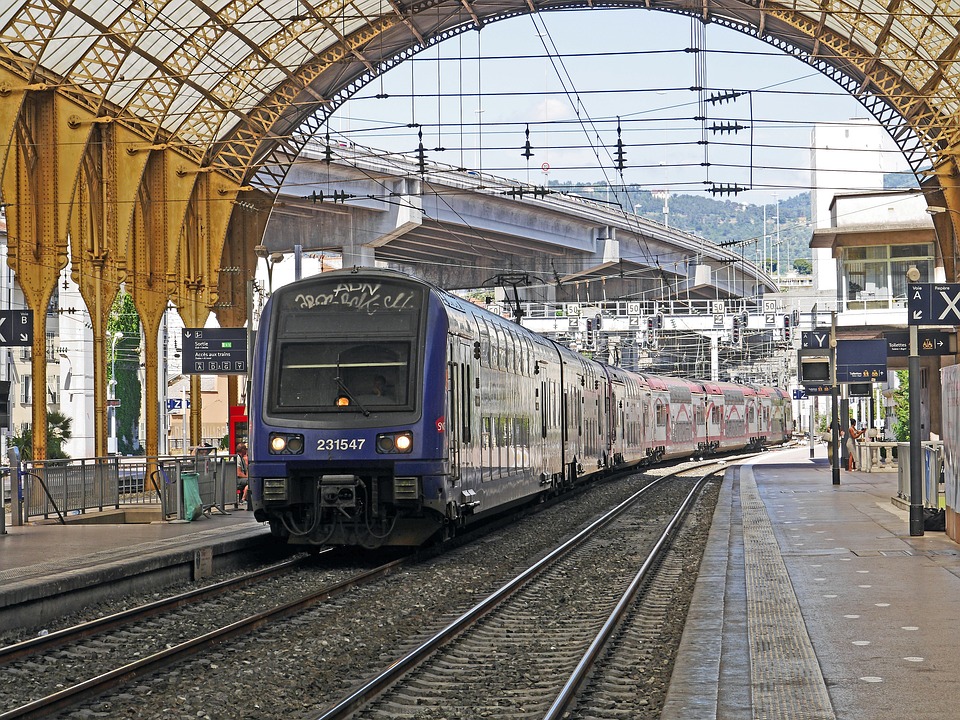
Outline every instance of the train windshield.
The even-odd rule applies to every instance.
[[[382,279],[372,282],[364,277],[327,279],[320,276],[313,282],[284,288],[275,295],[277,302],[275,317],[271,410],[283,414],[360,413],[413,410],[422,319],[426,295],[422,287],[402,280]]]
[[[385,407],[405,407],[409,404],[410,342],[333,342],[285,343],[280,350],[278,395],[276,399],[276,409],[280,411],[340,411],[352,409],[381,409]]]

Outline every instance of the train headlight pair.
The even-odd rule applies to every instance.
[[[378,453],[385,454],[399,454],[411,453],[413,446],[413,434],[408,431],[394,433],[386,433],[378,434],[376,440],[376,448]]]
[[[271,433],[269,437],[269,446],[271,454],[295,455],[302,454],[304,449],[304,439],[303,435],[297,434],[291,434]]]

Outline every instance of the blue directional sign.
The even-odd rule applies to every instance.
[[[944,325],[953,326],[960,325],[960,284],[950,283],[910,283],[908,287],[908,325]]]
[[[918,356],[930,356],[951,355],[956,353],[956,333],[937,330],[918,330]],[[909,357],[910,351],[909,332],[888,332],[883,334],[888,344],[887,357]]]
[[[794,400],[802,400],[807,398],[807,393],[805,389],[799,388],[793,388],[792,395]]]
[[[843,383],[884,382],[887,378],[887,341],[883,339],[872,339],[868,340],[840,340],[837,345],[836,362],[836,382]]]
[[[0,311],[0,346],[13,346],[28,347],[33,345],[33,310],[12,310],[10,311]]]
[[[247,372],[247,331],[243,328],[182,328],[183,356],[183,374],[242,374]]]

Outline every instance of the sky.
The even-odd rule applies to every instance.
[[[549,12],[506,20],[453,38],[403,64],[363,88],[330,119],[331,138],[380,151],[415,153],[421,141],[428,160],[540,185],[548,181],[637,183],[651,190],[708,195],[707,188],[750,188],[735,195],[711,195],[760,205],[809,190],[810,137],[813,125],[869,117],[867,111],[841,88],[809,66],[741,33],[667,13],[634,9]],[[705,98],[734,90],[735,97],[723,103],[702,103]],[[617,140],[623,143],[625,163],[622,173],[617,169]],[[521,155],[528,139],[532,157]]]

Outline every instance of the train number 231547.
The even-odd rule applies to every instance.
[[[348,450],[361,450],[365,442],[365,438],[330,438],[328,439],[319,439],[317,442],[317,451]]]

